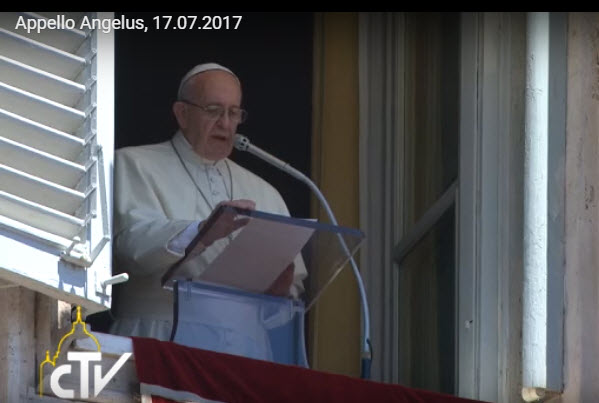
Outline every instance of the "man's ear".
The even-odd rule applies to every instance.
[[[176,101],[173,105],[172,109],[177,121],[179,128],[184,129],[188,128],[187,127],[187,109],[184,103],[179,101]]]

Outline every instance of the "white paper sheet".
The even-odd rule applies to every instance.
[[[252,219],[210,265],[201,276],[200,280],[214,283],[227,285],[254,292],[263,293],[280,274],[296,257],[314,232],[313,228],[303,227],[275,221],[258,219]]]

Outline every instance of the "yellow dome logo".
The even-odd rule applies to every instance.
[[[70,336],[75,334],[77,325],[79,325],[83,333],[92,339],[97,347],[97,352],[77,352],[69,351],[67,354],[67,361],[79,361],[81,367],[80,388],[80,398],[89,398],[88,370],[90,361],[101,361],[101,352],[100,345],[96,337],[87,330],[86,324],[81,317],[81,307],[77,306],[77,318],[72,324],[71,330],[61,338],[56,351],[52,359],[50,359],[50,351],[46,350],[46,356],[44,361],[40,363],[39,372],[39,395],[43,396],[43,383],[44,375],[43,370],[46,364],[50,364],[54,368],[51,373],[50,380],[50,387],[53,393],[60,398],[71,399],[75,398],[75,391],[72,389],[65,389],[60,386],[59,381],[62,376],[71,373],[72,368],[72,364],[64,364],[56,367],[56,362],[59,356],[65,340]],[[94,397],[96,397],[124,364],[132,354],[130,353],[124,353],[108,372],[102,378],[101,371],[101,366],[98,364],[94,366]]]

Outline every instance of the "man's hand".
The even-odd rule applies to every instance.
[[[217,240],[225,237],[247,224],[249,222],[249,218],[236,218],[237,214],[232,211],[226,210],[211,227],[202,238],[202,242],[205,246],[209,246]],[[239,199],[240,200],[227,201],[219,203],[208,218],[200,223],[198,230],[201,230],[202,226],[210,219],[218,208],[223,205],[250,210],[255,210],[255,202],[251,200]]]
[[[264,293],[269,295],[285,297],[290,294],[290,288],[293,282],[294,274],[294,263],[292,262],[278,277],[270,286]]]

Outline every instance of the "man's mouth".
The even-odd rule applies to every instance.
[[[229,136],[225,135],[213,135],[212,138],[219,141],[229,141]]]

